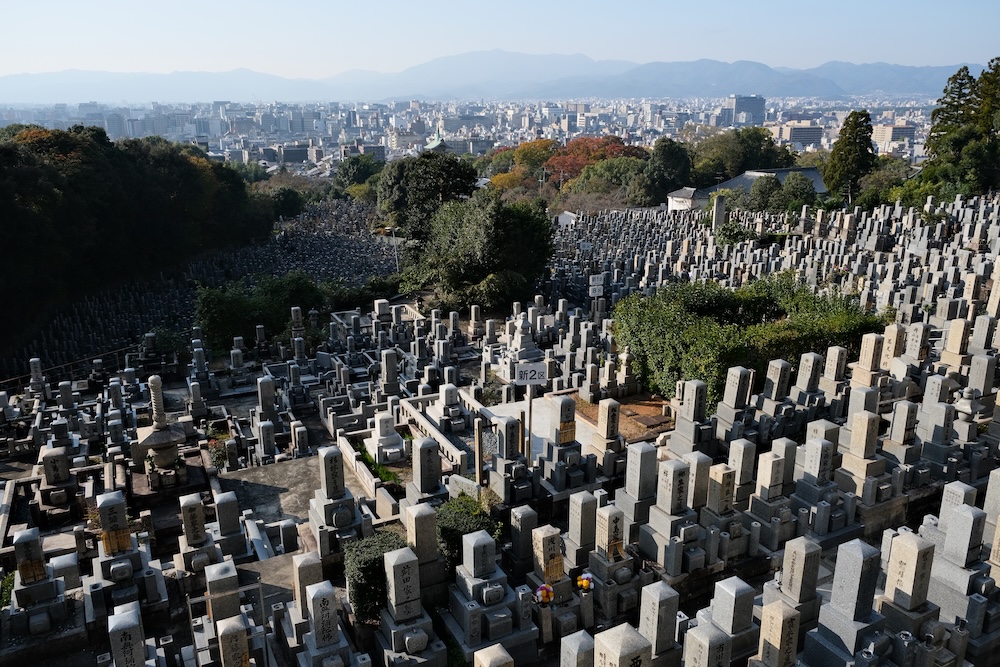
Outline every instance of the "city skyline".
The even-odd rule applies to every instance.
[[[398,72],[443,56],[494,49],[533,54],[583,54],[595,60],[624,60],[638,63],[711,59],[727,62],[753,60],[773,67],[810,68],[835,60],[857,63],[881,62],[917,66],[968,63],[985,64],[996,55],[989,20],[962,23],[963,39],[940,40],[939,5],[926,0],[903,3],[841,2],[827,15],[803,14],[800,3],[778,0],[764,12],[758,7],[726,4],[710,24],[703,9],[660,2],[628,12],[609,13],[606,4],[590,0],[549,2],[540,14],[538,3],[512,0],[499,11],[458,12],[443,0],[431,0],[420,5],[387,0],[378,6],[332,5],[316,0],[294,0],[277,13],[275,5],[254,0],[243,2],[197,3],[179,0],[164,10],[159,6],[103,0],[79,11],[79,5],[59,0],[45,18],[44,44],[40,46],[38,30],[11,30],[0,49],[0,75],[78,70],[163,73],[186,71],[224,72],[242,68],[289,78],[323,78],[355,70]],[[37,9],[25,5],[7,8],[8,26],[27,26],[38,20]],[[966,0],[953,4],[967,16],[991,11],[984,1]]]

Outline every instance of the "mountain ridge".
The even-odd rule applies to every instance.
[[[72,69],[55,72],[0,75],[0,104],[43,104],[88,102],[116,103],[239,101],[373,101],[416,98],[445,100],[506,99],[722,97],[732,94],[758,94],[768,97],[816,97],[834,99],[871,94],[938,98],[948,78],[965,63],[947,66],[919,66],[831,61],[809,69],[775,68],[749,59],[730,63],[709,59],[683,61],[639,63],[623,60],[594,60],[584,54],[526,54],[494,49],[438,58],[390,74],[354,69],[320,79],[291,78],[240,68],[224,72],[186,71],[166,73],[112,72]],[[967,64],[975,76],[983,65]]]

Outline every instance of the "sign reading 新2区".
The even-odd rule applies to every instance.
[[[521,363],[516,365],[515,370],[515,384],[520,386],[529,385],[543,385],[547,383],[547,365],[542,361],[537,363]]]

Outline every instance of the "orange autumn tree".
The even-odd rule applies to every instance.
[[[555,152],[558,144],[555,140],[547,139],[539,139],[519,145],[513,152],[513,167],[509,172],[495,175],[490,179],[493,186],[501,190],[511,189],[520,186],[529,187],[538,182],[544,164]]]
[[[645,160],[649,158],[648,150],[638,146],[627,145],[619,136],[612,136],[593,137],[585,136],[572,139],[564,146],[556,150],[543,166],[549,181],[554,183],[563,184],[578,177],[586,167],[610,158],[631,157]]]

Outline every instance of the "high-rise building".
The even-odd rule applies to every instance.
[[[122,114],[116,113],[110,113],[104,116],[104,126],[109,139],[113,141],[128,136],[128,128],[126,124],[126,120]]]
[[[730,124],[743,125],[762,125],[766,119],[765,106],[765,98],[758,95],[743,96],[734,94],[729,96],[724,103],[723,108],[724,114],[728,120],[731,113]]]
[[[915,140],[916,125],[901,124],[880,124],[872,126],[872,141],[877,144],[881,144],[890,142],[907,140],[911,142]]]
[[[814,123],[807,121],[794,121],[768,127],[774,136],[776,142],[780,144],[797,144],[803,147],[811,145],[820,146],[823,138],[824,128]]]

